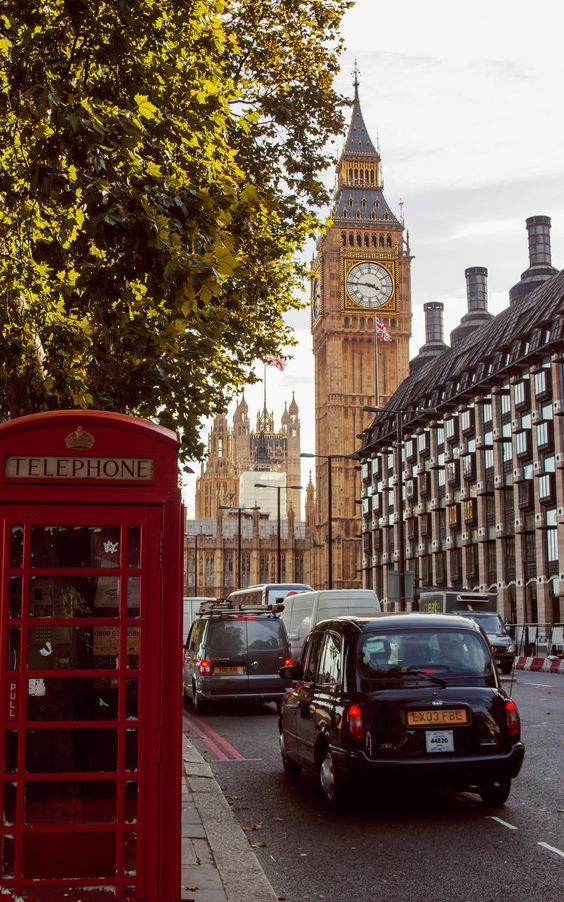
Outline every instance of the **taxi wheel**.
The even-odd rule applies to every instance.
[[[285,773],[291,776],[297,776],[301,771],[301,766],[292,759],[286,756],[284,746],[284,740],[283,731],[281,730],[279,734],[279,740],[282,763]]]
[[[495,781],[480,788],[479,793],[482,800],[485,804],[492,805],[500,805],[504,804],[509,796],[511,788],[511,779],[508,778]]]
[[[336,765],[330,750],[326,749],[322,757],[319,773],[321,786],[324,794],[327,805],[333,810],[338,811],[344,810],[347,804],[348,796],[348,788],[346,783]]]

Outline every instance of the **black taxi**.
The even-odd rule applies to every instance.
[[[518,775],[524,756],[517,706],[502,687],[490,646],[481,627],[467,617],[410,613],[380,615],[374,618],[342,617],[318,623],[306,640],[301,661],[296,666],[280,668],[280,676],[294,681],[282,701],[279,724],[281,759],[286,773],[297,774],[302,768],[317,774],[328,805],[340,809],[350,801],[351,790],[367,781],[388,785],[392,782],[442,786],[478,793],[486,804],[502,805],[509,796],[512,779]]]

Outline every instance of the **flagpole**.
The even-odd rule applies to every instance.
[[[379,384],[378,361],[378,353],[377,330],[377,319],[375,314],[373,318],[374,342],[374,389],[375,405],[379,407]]]

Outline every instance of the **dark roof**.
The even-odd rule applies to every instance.
[[[477,328],[453,348],[449,349],[417,370],[401,383],[382,413],[378,414],[370,431],[365,437],[361,450],[365,452],[392,433],[395,438],[395,412],[424,408],[436,408],[443,410],[490,389],[494,380],[507,378],[517,369],[527,365],[534,356],[561,347],[564,340],[564,269],[521,300],[518,304],[507,308],[487,323]],[[419,419],[414,415],[405,419],[412,422]],[[428,413],[419,418],[429,419]]]
[[[345,224],[353,226],[359,222],[377,222],[386,226],[400,226],[399,222],[392,212],[387,203],[381,188],[376,188],[343,186],[337,193],[332,212],[332,218],[339,221],[340,226]]]
[[[373,145],[364,122],[361,110],[360,105],[357,87],[355,85],[355,95],[353,103],[351,119],[343,153],[343,156],[352,157],[360,157],[373,156],[380,160],[380,155]]]

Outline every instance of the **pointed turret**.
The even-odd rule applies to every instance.
[[[350,123],[342,153],[337,166],[337,190],[331,216],[343,226],[343,220],[377,223],[404,228],[391,211],[383,195],[383,183],[381,171],[381,158],[368,133],[362,114],[359,97],[357,71],[355,70],[354,88],[355,92]]]
[[[290,403],[289,410],[289,414],[293,417],[297,416],[299,412],[299,408],[295,399],[295,394],[293,390],[292,395],[292,399]]]
[[[380,162],[380,155],[374,146],[370,137],[364,121],[360,105],[358,88],[359,84],[357,72],[355,70],[354,92],[355,90],[350,124],[343,153],[343,156],[375,156]]]

